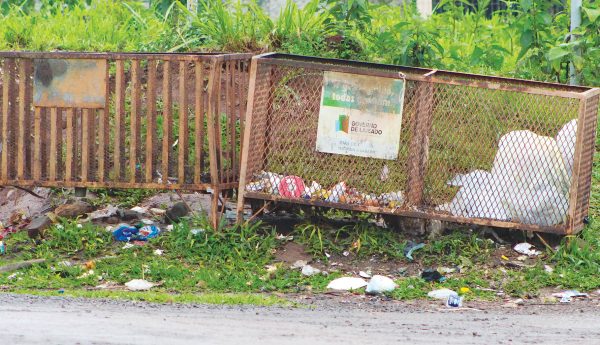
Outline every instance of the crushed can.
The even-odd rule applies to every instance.
[[[458,308],[462,307],[463,297],[460,296],[456,294],[452,294],[448,296],[448,298],[446,302],[446,306],[449,307],[454,308]]]

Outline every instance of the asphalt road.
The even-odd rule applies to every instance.
[[[530,306],[515,308],[504,308],[500,306],[479,306],[479,310],[448,311],[438,304],[426,302],[404,303],[357,300],[355,296],[318,301],[312,308],[237,307],[195,305],[162,305],[132,302],[62,298],[48,298],[7,294],[0,294],[0,344],[242,344],[246,345],[259,344],[394,344],[600,344],[600,307],[583,300],[580,305],[557,306]]]

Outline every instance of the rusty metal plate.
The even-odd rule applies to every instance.
[[[60,107],[67,108],[71,107],[84,108],[106,108],[107,72],[107,61],[96,59],[34,59],[34,88],[33,97],[35,106],[42,107]]]

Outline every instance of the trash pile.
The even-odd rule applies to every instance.
[[[448,212],[456,216],[475,218],[485,218],[546,226],[557,225],[565,222],[567,216],[569,191],[571,180],[575,146],[577,120],[572,120],[561,129],[556,138],[541,136],[529,131],[512,131],[501,137],[491,171],[475,170],[467,174],[454,176],[447,184],[461,188],[450,203],[438,206],[437,210]]]
[[[347,185],[344,181],[338,183],[330,188],[323,188],[317,181],[312,181],[308,186],[301,177],[290,175],[285,176],[271,172],[264,172],[264,171],[254,176],[254,181],[246,184],[246,191],[251,192],[262,192],[289,198],[298,198],[310,200],[316,200],[334,203],[340,203],[379,207],[396,208],[401,207],[404,201],[404,195],[402,191],[383,193],[378,195],[373,193],[365,193]]]

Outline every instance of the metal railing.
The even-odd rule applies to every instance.
[[[192,54],[93,53],[52,52],[0,52],[0,133],[2,148],[0,155],[0,185],[63,187],[143,188],[213,191],[213,218],[216,219],[219,191],[237,187],[239,168],[239,146],[246,102],[250,54]]]

